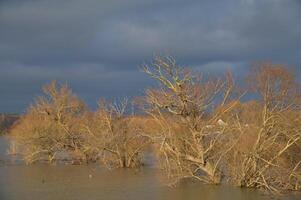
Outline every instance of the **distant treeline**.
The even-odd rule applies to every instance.
[[[15,122],[16,121],[19,119],[19,115],[17,114],[1,114],[0,112],[0,135],[3,134],[5,134],[11,127]]]
[[[28,164],[43,161],[55,162],[66,159],[73,163],[79,163],[98,162],[110,168],[127,167],[139,167],[143,165],[143,153],[150,148],[157,157],[158,165],[165,171],[171,182],[175,184],[184,179],[194,179],[202,182],[218,184],[222,182],[226,182],[243,187],[259,188],[276,193],[290,190],[301,191],[301,94],[294,75],[289,69],[282,65],[275,65],[271,63],[259,63],[252,68],[246,78],[247,88],[238,87],[230,71],[222,76],[208,76],[180,66],[170,57],[163,58],[155,58],[153,62],[142,67],[143,71],[158,82],[158,88],[147,89],[144,96],[135,98],[132,103],[127,100],[115,103],[100,99],[97,111],[91,111],[82,100],[75,96],[67,85],[61,85],[53,82],[43,87],[44,95],[37,98],[35,102],[13,127],[10,133],[12,140],[10,152],[16,154],[20,154]],[[134,105],[145,115],[125,115],[129,103]],[[249,93],[253,93],[256,98],[246,102],[240,100]]]

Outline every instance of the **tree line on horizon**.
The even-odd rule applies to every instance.
[[[3,135],[7,133],[12,125],[18,120],[19,116],[18,114],[8,114],[0,113],[0,135]]]
[[[180,66],[176,62],[172,57],[156,57],[153,62],[142,67],[144,72],[159,83],[157,88],[147,89],[144,96],[135,99],[133,103],[137,106],[143,115],[126,115],[126,109],[131,102],[126,100],[116,103],[100,99],[97,111],[91,111],[83,101],[75,95],[67,85],[58,84],[54,81],[43,87],[44,95],[38,97],[33,105],[25,112],[10,130],[11,140],[10,153],[21,155],[27,164],[43,161],[55,162],[64,159],[76,163],[98,162],[109,168],[128,168],[139,167],[143,165],[143,155],[146,151],[150,151],[157,156],[158,164],[166,173],[171,183],[175,184],[184,179],[193,179],[206,183],[218,184],[224,182],[243,187],[257,188],[276,193],[301,190],[301,103],[299,86],[293,73],[283,65],[277,65],[266,62],[255,65],[250,71],[246,82],[247,88],[239,88],[230,72],[222,76],[208,76]],[[246,102],[240,99],[248,93],[254,93],[257,97]]]

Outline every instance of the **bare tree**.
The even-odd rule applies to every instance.
[[[300,190],[300,144],[300,119],[300,102],[298,89],[293,74],[288,71],[284,66],[278,65],[273,65],[270,63],[264,63],[254,67],[249,76],[250,84],[250,88],[259,95],[259,101],[251,104],[247,104],[241,108],[241,112],[237,113],[239,117],[238,130],[243,133],[243,136],[232,154],[232,158],[235,162],[230,162],[229,167],[233,169],[231,178],[239,185],[249,187],[263,188],[272,192],[280,192],[284,190]]]
[[[118,103],[110,103],[103,100],[99,102],[99,108],[94,115],[94,119],[93,123],[89,126],[85,126],[87,132],[92,136],[91,139],[90,146],[95,149],[99,152],[100,160],[109,168],[121,168],[138,167],[142,165],[141,161],[145,147],[151,142],[150,138],[143,133],[143,128],[137,121],[137,117],[131,116],[126,115],[126,111],[128,104],[128,100],[126,99]]]
[[[80,117],[86,110],[85,104],[75,96],[73,95],[71,90],[65,85],[57,86],[56,82],[54,81],[44,87],[43,88],[44,96],[38,97],[35,104],[29,108],[27,112],[19,121],[17,125],[13,128],[12,133],[14,137],[14,144],[18,144],[20,153],[24,156],[25,161],[29,163],[34,162],[37,160],[45,159],[46,156],[49,161],[51,161],[56,158],[57,154],[64,152],[71,155],[82,150],[83,142],[85,136],[79,133],[76,121],[78,121]]]
[[[156,120],[161,129],[157,136],[157,140],[160,144],[160,154],[162,159],[162,163],[167,172],[169,177],[173,178],[177,181],[186,178],[194,178],[201,181],[209,183],[219,183],[222,175],[220,168],[220,164],[223,157],[233,146],[236,141],[229,141],[225,134],[231,133],[226,129],[231,129],[226,122],[222,121],[221,117],[234,108],[238,101],[233,101],[234,82],[230,73],[228,73],[225,79],[207,79],[201,75],[198,75],[177,65],[175,60],[169,56],[164,58],[156,58],[150,67],[148,64],[143,67],[144,72],[159,82],[161,88],[147,90],[146,95],[146,104],[145,111]]]

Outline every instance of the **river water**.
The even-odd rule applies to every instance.
[[[1,137],[0,142],[0,159],[5,161],[0,164],[0,200],[103,200],[183,200],[220,200],[254,200],[269,199],[272,197],[264,195],[258,191],[228,186],[219,186],[205,185],[194,183],[186,183],[173,188],[168,187],[160,171],[154,168],[147,167],[140,170],[130,170],[122,169],[109,171],[100,167],[99,165],[59,165],[37,164],[27,166],[23,164],[12,162],[9,157],[5,154],[7,147],[7,139]],[[281,197],[281,199],[301,199],[296,196],[286,197]]]

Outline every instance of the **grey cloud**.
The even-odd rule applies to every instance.
[[[97,100],[102,97],[111,98],[131,97],[135,95],[143,95],[143,88],[152,83],[150,79],[146,79],[139,70],[111,70],[94,63],[85,63],[67,67],[66,66],[59,68],[47,68],[39,66],[31,66],[14,64],[10,64],[6,64],[7,68],[1,69],[0,79],[1,107],[2,110],[18,111],[22,110],[32,102],[35,96],[41,93],[41,86],[48,83],[52,80],[56,80],[62,83],[66,83],[73,89],[75,93],[80,95],[80,97],[86,100],[91,107],[95,108]],[[15,109],[13,102],[18,102],[17,106]]]
[[[138,66],[158,54],[169,54],[174,56],[178,59],[180,64],[205,71],[223,71],[229,68],[239,75],[245,73],[247,67],[252,61],[263,60],[269,60],[295,66],[300,75],[301,37],[301,27],[298,22],[301,17],[301,3],[297,0],[249,0],[231,1],[189,0],[185,1],[179,0],[172,1],[164,0],[143,1],[139,0],[113,0],[109,1],[89,0],[54,0],[50,1],[42,0],[2,0],[0,4],[0,107],[0,111],[16,111],[24,109],[32,99],[39,91],[40,86],[54,79],[69,83],[80,96],[86,99],[92,104],[101,96],[115,97],[121,95],[133,95],[142,93],[143,88],[153,83],[138,71]]]

